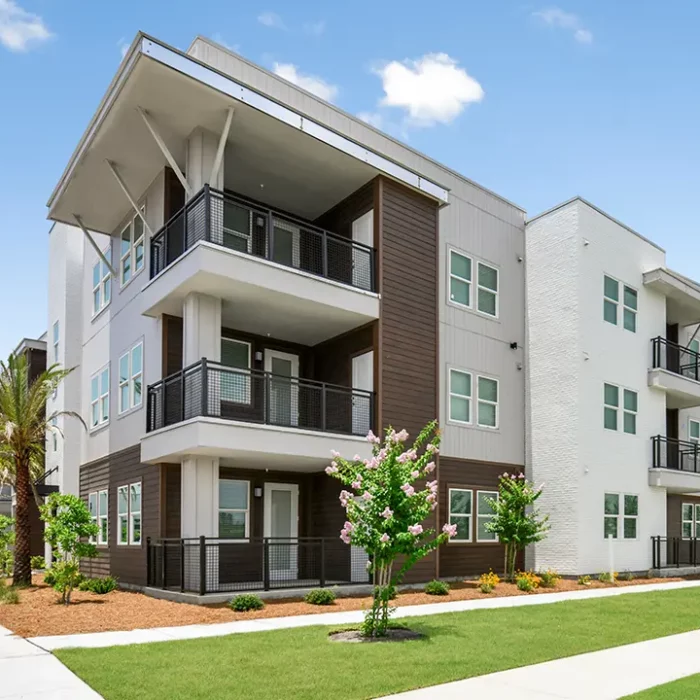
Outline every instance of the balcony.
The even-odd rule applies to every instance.
[[[150,281],[143,291],[143,313],[152,316],[163,314],[181,315],[182,303],[188,294],[194,292],[217,296],[230,306],[239,326],[252,333],[266,334],[271,332],[289,341],[314,344],[377,319],[379,315],[379,302],[376,290],[375,250],[371,247],[249,200],[205,186],[152,237],[150,254]]]
[[[666,391],[667,396],[667,407],[671,409],[682,409],[700,405],[700,354],[660,336],[652,339],[652,367],[648,374],[648,386]]]
[[[668,492],[677,493],[700,492],[700,443],[685,441],[665,436],[657,435],[652,438],[652,466],[649,472],[649,482],[650,486],[665,488]]]
[[[184,455],[216,456],[236,460],[242,465],[288,468],[315,471],[328,464],[332,448],[349,455],[370,456],[370,449],[364,437],[374,424],[375,398],[373,392],[257,370],[234,369],[204,359],[148,387],[147,394],[147,434],[142,440],[142,459],[147,462],[177,461]]]

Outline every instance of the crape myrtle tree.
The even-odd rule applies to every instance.
[[[352,490],[343,489],[340,493],[340,501],[348,516],[340,535],[343,542],[363,548],[367,553],[369,560],[368,567],[373,579],[373,604],[366,617],[362,632],[366,636],[376,637],[387,635],[390,611],[389,603],[395,588],[409,569],[420,559],[456,534],[456,526],[445,523],[440,534],[433,529],[424,529],[423,523],[437,506],[437,480],[428,481],[421,487],[416,483],[429,479],[434,470],[440,437],[435,420],[422,430],[411,447],[405,446],[409,434],[404,430],[398,432],[388,427],[383,443],[371,430],[366,437],[373,447],[371,459],[362,460],[357,454],[352,460],[345,459],[334,450],[332,463],[326,468],[326,473],[339,480]],[[403,558],[400,566],[396,563],[399,557]]]

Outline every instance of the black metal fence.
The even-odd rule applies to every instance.
[[[364,550],[346,545],[338,538],[309,537],[287,538],[254,538],[238,540],[200,537],[196,538],[147,540],[147,581],[149,586],[200,594],[244,591],[323,587],[335,585],[366,584],[371,582],[367,567],[368,558]]]
[[[150,277],[154,277],[199,241],[205,241],[368,291],[376,291],[376,258],[374,248],[234,195],[206,186],[161,228],[151,240]]]
[[[695,537],[687,538],[676,537],[654,536],[652,540],[652,569],[658,569],[687,567],[700,565],[700,539]]]
[[[659,336],[652,339],[652,367],[664,369],[700,382],[700,354],[686,347]]]
[[[686,441],[659,435],[652,437],[652,468],[674,469],[696,473],[700,472],[700,443]]]
[[[196,417],[216,417],[239,421],[363,436],[374,426],[374,393],[301,378],[278,375],[258,370],[236,369],[203,359],[149,386],[147,392],[147,430],[151,431]]]

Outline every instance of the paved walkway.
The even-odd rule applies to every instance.
[[[550,699],[581,700],[612,700],[691,675],[700,673],[700,630],[553,661],[385,697],[385,700],[463,700],[467,698],[517,698],[521,700],[546,700]]]
[[[15,636],[7,629],[0,627],[0,698],[4,700],[14,699],[59,700],[102,700],[100,696],[62,664],[53,655],[24,639]]]
[[[49,651],[64,648],[104,647],[222,636],[233,634],[275,630],[320,625],[338,625],[360,623],[363,618],[363,611],[344,612],[238,621],[225,623],[195,625],[69,635],[36,637],[29,640],[40,648]],[[578,600],[648,592],[698,587],[700,581],[682,581],[668,583],[644,584],[615,588],[587,590],[568,592],[459,601],[400,607],[396,611],[394,618],[402,618],[481,609],[490,609],[547,604],[572,600]]]

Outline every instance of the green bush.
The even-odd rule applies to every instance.
[[[52,587],[55,585],[56,579],[55,573],[52,568],[50,568],[44,572],[43,580],[46,585]]]
[[[117,588],[117,582],[115,578],[111,576],[108,576],[103,578],[85,579],[79,585],[79,590],[84,591],[89,591],[99,595],[104,595],[111,592]]]
[[[333,590],[326,588],[320,588],[318,589],[314,589],[308,592],[304,598],[305,602],[314,605],[332,605],[336,599],[336,595]]]
[[[236,612],[245,612],[253,610],[261,610],[264,606],[264,602],[257,595],[251,594],[239,594],[229,602],[229,607]]]
[[[631,581],[635,578],[631,571],[625,571],[618,576],[618,580],[627,581]]]
[[[38,555],[31,557],[31,566],[32,570],[44,570],[46,567],[46,563],[44,557]]]
[[[618,578],[618,574],[614,572],[612,574],[606,571],[599,574],[598,579],[601,583],[615,583]]]
[[[482,593],[486,594],[490,594],[494,589],[494,585],[491,583],[485,582],[483,582],[479,584],[479,588]]]
[[[0,604],[19,604],[19,595],[17,589],[12,587],[8,587],[4,582],[5,581],[0,580]]]
[[[581,585],[587,586],[591,584],[591,580],[592,580],[590,575],[582,575],[578,577],[578,584]]]
[[[429,595],[441,596],[448,595],[450,590],[449,584],[443,581],[437,580],[432,580],[424,587],[424,592]]]
[[[516,575],[516,585],[518,589],[524,592],[531,592],[537,588],[541,582],[541,578],[532,572],[518,572]]]
[[[561,578],[561,577],[556,571],[552,570],[546,570],[538,574],[541,581],[541,586],[548,588],[554,588],[557,584]]]

